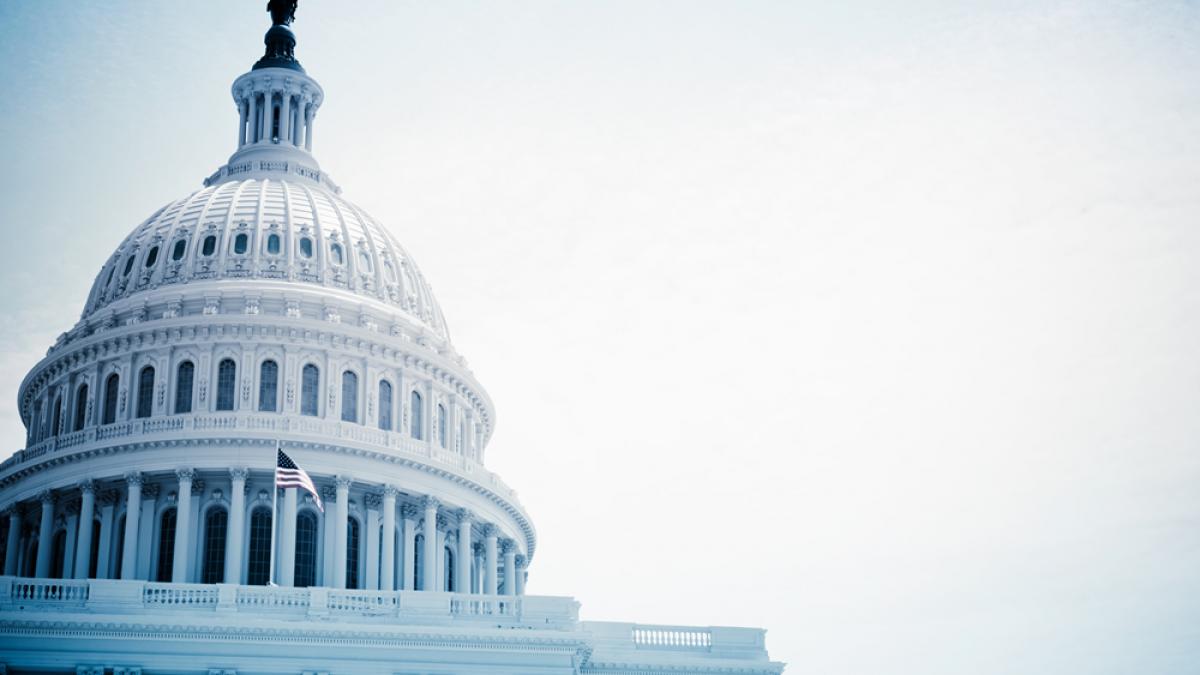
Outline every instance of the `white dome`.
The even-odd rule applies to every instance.
[[[244,289],[256,279],[317,285],[349,292],[384,304],[447,342],[449,337],[443,314],[415,263],[397,241],[365,211],[323,187],[300,181],[263,178],[221,182],[164,206],[127,236],[101,269],[82,312],[84,321],[113,302],[172,285],[187,285],[190,291],[200,290],[197,286],[237,280]]]

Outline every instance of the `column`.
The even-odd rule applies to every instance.
[[[176,512],[176,527],[174,543],[172,578],[172,583],[187,583],[189,545],[191,536],[190,529],[192,514],[191,504],[192,496],[192,484],[195,471],[189,468],[182,468],[175,471],[179,482]]]
[[[12,504],[8,508],[9,529],[7,539],[6,553],[4,563],[4,574],[10,576],[16,576],[18,572],[17,566],[22,524],[21,512],[18,504]]]
[[[437,513],[440,502],[436,497],[426,496],[422,503],[424,510],[424,525],[423,529],[424,543],[422,554],[422,574],[423,586],[420,590],[436,590],[438,557],[437,552]]]
[[[363,496],[366,510],[365,526],[361,532],[365,543],[364,573],[360,583],[360,588],[371,590],[376,590],[380,589],[379,582],[380,548],[381,544],[380,509],[382,501],[382,495],[370,493]]]
[[[473,558],[473,551],[471,539],[471,532],[473,515],[468,509],[460,509],[458,513],[458,548],[456,558],[455,588],[451,589],[460,593],[471,593],[471,566]]]
[[[278,138],[280,143],[289,143],[291,123],[291,112],[290,108],[291,96],[286,90],[280,92],[281,99],[280,110],[280,125]]]
[[[111,578],[112,545],[115,520],[115,511],[120,495],[116,489],[109,489],[100,494],[98,501],[100,505],[100,529],[93,535],[99,539],[96,574],[96,578],[103,579]]]
[[[303,119],[302,108],[303,104],[301,99],[297,96],[296,103],[292,109],[292,115],[291,132],[289,136],[289,143],[294,147],[300,147],[303,137]]]
[[[320,580],[323,587],[332,587],[334,579],[334,549],[335,529],[333,525],[336,511],[337,497],[336,488],[332,485],[322,485],[320,490],[325,508],[321,514],[322,530],[322,540],[321,544],[323,553],[322,558]]]
[[[525,589],[527,558],[521,554],[516,555],[516,575],[515,594],[521,596],[525,594]]]
[[[79,521],[80,501],[72,500],[66,503],[64,510],[66,525],[65,530],[64,549],[61,564],[62,579],[72,579],[76,554],[77,530]]]
[[[344,476],[337,476],[335,480],[336,488],[336,503],[334,529],[335,533],[334,548],[334,578],[332,586],[339,589],[346,588],[347,541],[349,489],[352,482],[351,478]]]
[[[136,578],[139,519],[141,507],[141,491],[143,478],[140,472],[133,472],[126,474],[125,479],[127,483],[127,500],[125,529],[121,562],[121,579],[131,580]]]
[[[231,478],[230,508],[227,524],[225,567],[224,582],[228,584],[235,584],[240,583],[242,578],[241,574],[243,561],[243,537],[246,514],[245,501],[245,486],[248,473],[248,469],[241,467],[234,467],[229,470]]]
[[[258,112],[258,92],[250,92],[249,101],[249,110],[246,133],[246,143],[248,144],[257,142]]]
[[[85,579],[89,577],[90,557],[93,535],[93,524],[95,505],[95,483],[88,478],[78,485],[81,492],[81,507],[76,548],[75,552],[74,579]]]
[[[480,542],[475,542],[473,546],[473,567],[472,592],[476,594],[482,594],[484,591],[483,585],[484,573],[484,545]]]
[[[305,134],[304,145],[306,150],[311,152],[312,148],[312,130],[314,118],[314,104],[310,101],[305,107]]]
[[[397,489],[390,485],[385,485],[383,489],[382,514],[382,527],[380,569],[380,590],[389,591],[396,589],[394,577],[395,573],[395,516]]]
[[[36,578],[47,578],[51,569],[52,539],[53,516],[55,500],[53,493],[48,489],[38,495],[41,505],[41,520],[39,526],[39,535],[35,574]]]
[[[283,491],[278,553],[278,563],[275,574],[279,586],[290,587],[294,585],[296,544],[297,494],[297,488],[288,488]]]
[[[248,116],[247,103],[244,98],[239,101],[239,122],[237,148],[240,148],[245,144],[246,128]]]
[[[403,525],[403,558],[402,577],[397,587],[406,590],[417,590],[414,583],[415,577],[415,545],[416,521],[419,514],[417,508],[411,504],[404,504],[401,510]]]
[[[503,556],[504,560],[504,574],[505,572],[503,594],[512,596],[516,594],[516,566],[515,562],[516,548],[516,544],[514,540],[510,539],[505,539],[502,545]]]
[[[157,571],[151,566],[152,554],[156,543],[154,539],[157,511],[156,502],[161,490],[160,485],[156,483],[145,483],[142,487],[142,493],[140,522],[146,523],[147,527],[140,527],[137,535],[136,578],[143,580],[154,580]]]
[[[497,532],[495,526],[491,524],[486,524],[483,530],[485,550],[484,585],[484,593],[488,595],[495,595],[497,591]]]

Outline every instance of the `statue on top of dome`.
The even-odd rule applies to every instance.
[[[269,0],[267,7],[267,11],[271,14],[273,25],[289,25],[294,21],[298,0]]]

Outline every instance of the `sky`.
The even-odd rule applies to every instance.
[[[447,2],[304,0],[296,17],[297,56],[327,94],[315,124],[314,155],[353,200],[387,225],[419,263],[446,313],[453,339],[499,410],[487,464],[518,490],[540,533],[528,592],[577,597],[585,619],[766,627],[769,653],[792,673],[922,675],[1200,673],[1200,153],[1200,5],[1194,2],[671,1]],[[76,319],[99,266],[128,232],[161,206],[192,191],[234,151],[237,115],[228,86],[262,54],[263,2],[150,3],[8,0],[0,8],[0,226],[7,262],[0,267],[0,446],[5,456],[25,441],[15,402],[19,380]]]

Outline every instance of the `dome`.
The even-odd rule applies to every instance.
[[[216,183],[163,207],[131,232],[104,264],[91,289],[82,316],[84,322],[112,304],[154,291],[175,286],[194,294],[209,286],[217,289],[234,281],[244,290],[256,280],[294,283],[344,291],[382,305],[446,342],[449,338],[445,320],[428,284],[409,255],[381,224],[360,208],[322,185],[277,178],[263,177]]]

